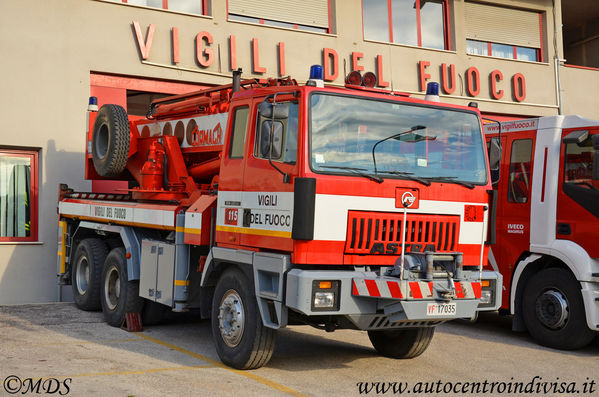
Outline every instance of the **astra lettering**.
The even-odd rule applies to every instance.
[[[396,255],[400,252],[402,245],[398,243],[387,243],[386,245],[383,243],[373,243],[372,248],[371,246],[370,254],[385,255]],[[419,244],[413,243],[415,244],[406,244],[405,248],[407,252],[435,252],[436,248],[434,244],[429,244],[425,245]]]

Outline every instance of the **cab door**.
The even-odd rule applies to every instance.
[[[533,159],[532,154],[534,150],[534,134],[530,132],[523,132],[516,135],[511,135],[502,139],[503,154],[498,189],[497,231],[496,242],[492,249],[500,270],[505,275],[511,274],[518,258],[522,252],[529,249],[530,241],[530,220]],[[509,302],[510,277],[504,277],[504,283],[506,287],[504,291],[503,302]]]
[[[267,101],[256,100],[254,104],[254,115],[246,148],[246,165],[243,175],[242,224],[241,244],[246,246],[266,248],[281,251],[291,251],[293,247],[291,236],[292,228],[294,195],[293,182],[298,173],[298,161],[299,111],[299,102],[291,95],[276,96],[276,102],[273,106],[271,99]]]
[[[251,99],[237,102],[230,110],[226,139],[224,144],[223,157],[219,174],[219,184],[216,235],[216,241],[222,245],[239,245],[242,228],[241,217],[242,213],[243,183],[247,159],[246,155],[249,144],[249,127],[252,123],[251,111],[252,105]]]

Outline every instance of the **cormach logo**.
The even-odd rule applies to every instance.
[[[202,129],[201,131],[197,125],[193,130],[191,136],[191,142],[190,142],[192,146],[205,146],[222,145],[222,128],[220,122],[212,129]]]

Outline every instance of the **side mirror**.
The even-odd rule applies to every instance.
[[[593,149],[595,150],[599,150],[599,136],[597,133],[596,135],[592,135],[592,141]]]
[[[499,143],[499,139],[492,138],[490,142],[489,155],[489,160],[491,175],[491,180],[493,185],[497,184],[499,180],[500,176],[501,147]]]
[[[594,152],[593,154],[592,173],[592,180],[599,180],[599,152]]]
[[[574,131],[566,136],[563,140],[564,145],[565,144],[576,144],[580,146],[584,141],[588,138],[589,134],[588,130],[581,130],[579,131]]]
[[[279,121],[266,120],[262,124],[260,134],[260,153],[262,158],[277,159],[281,158],[283,135],[283,124]]]
[[[289,103],[271,103],[266,99],[258,105],[258,110],[261,116],[268,119],[287,119],[289,116]]]

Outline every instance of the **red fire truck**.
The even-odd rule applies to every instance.
[[[232,84],[153,101],[145,119],[131,121],[123,108],[111,104],[89,112],[85,178],[128,180],[131,187],[121,195],[72,192],[63,184],[59,202],[59,275],[63,283],[72,284],[75,302],[82,310],[102,309],[106,322],[117,327],[133,313],[140,313],[145,324],[157,321],[165,310],[199,310],[203,318],[210,318],[217,352],[224,363],[243,370],[265,365],[272,355],[276,330],[289,325],[307,324],[330,332],[339,329],[366,330],[377,352],[393,358],[412,358],[426,351],[436,326],[450,319],[475,317],[481,296],[492,297],[485,305],[494,305],[496,292],[480,285],[485,276],[488,191],[491,187],[480,116],[477,109],[429,102],[360,85],[373,80],[371,74],[353,74],[347,87],[324,87],[319,66],[312,68],[314,76],[303,86],[291,79],[242,80],[236,72]]]
[[[594,241],[599,232],[599,122],[575,116],[555,116],[486,124],[485,128],[497,205],[496,244],[492,246],[489,259],[493,268],[502,273],[504,282],[503,289],[502,308],[513,314],[513,329],[520,331],[528,331],[539,344],[561,349],[581,348],[591,342],[599,328],[599,248]]]

